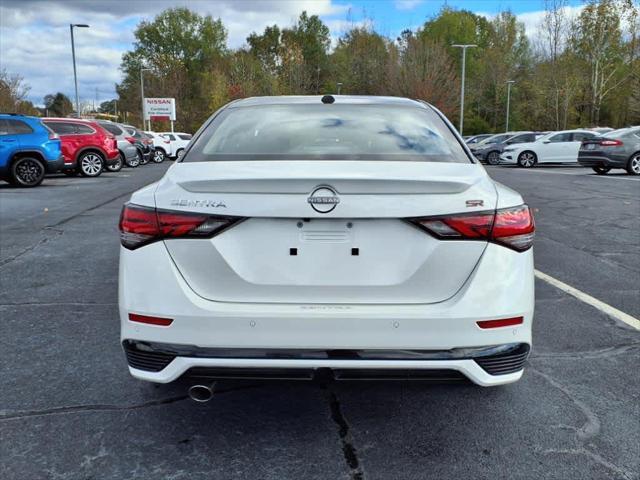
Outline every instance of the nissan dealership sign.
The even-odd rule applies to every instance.
[[[144,119],[154,121],[167,120],[172,121],[176,121],[175,98],[144,98]]]

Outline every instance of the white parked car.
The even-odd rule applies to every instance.
[[[190,141],[193,135],[187,133],[177,132],[163,132],[159,134],[169,141],[171,145],[172,157],[180,158]]]
[[[154,148],[153,162],[160,163],[165,160],[165,158],[173,156],[173,153],[170,140],[165,138],[161,135],[155,132],[147,131],[143,132],[152,137]]]
[[[567,131],[552,132],[540,137],[533,142],[527,143],[521,143],[506,147],[500,157],[500,162],[507,164],[517,164],[522,167],[529,168],[540,163],[577,163],[578,153],[583,140],[594,138],[599,135],[595,132],[584,130],[565,130]]]
[[[189,389],[193,399],[207,401],[211,395],[211,381],[220,378],[251,376],[312,379],[318,373],[339,378],[467,378],[484,387],[518,381],[530,349],[534,302],[533,251],[534,222],[529,208],[518,193],[493,181],[471,154],[446,118],[429,103],[391,97],[251,97],[225,106],[205,123],[188,152],[168,170],[160,181],[135,192],[122,210],[119,291],[121,339],[133,377],[164,384],[183,376],[200,379]],[[147,286],[152,275],[155,288]]]

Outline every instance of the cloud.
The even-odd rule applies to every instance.
[[[218,0],[214,2],[186,0],[130,0],[126,2],[111,0],[0,0],[0,63],[9,73],[20,74],[31,87],[29,99],[40,105],[45,94],[60,91],[72,98],[74,94],[73,69],[70,44],[69,23],[87,23],[91,28],[75,30],[79,91],[81,100],[92,101],[97,96],[99,102],[115,97],[115,84],[121,80],[120,64],[123,53],[131,49],[134,40],[133,31],[141,20],[150,20],[164,9],[185,6],[201,14],[207,14],[221,19],[228,31],[228,46],[233,49],[243,46],[252,31],[261,32],[268,25],[290,26],[305,9],[309,15],[319,15],[328,23],[337,17],[344,16],[351,6],[335,3],[331,0]],[[330,25],[332,36],[339,35]]]
[[[418,6],[423,3],[423,0],[395,0],[394,5],[396,9],[404,11],[408,10],[412,10]]]

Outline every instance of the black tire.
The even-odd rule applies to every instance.
[[[141,165],[145,165],[149,163],[149,159],[144,157],[143,153],[138,150],[137,155],[139,160],[139,164]]]
[[[104,158],[98,153],[93,151],[89,151],[81,154],[78,158],[77,167],[83,177],[97,177],[101,174],[105,164]]]
[[[629,159],[627,165],[627,170],[628,174],[637,176],[640,175],[640,152],[635,152]]]
[[[121,157],[125,158],[125,164],[127,167],[134,168],[138,167],[140,163],[139,162],[139,158],[136,153],[136,156],[130,159],[126,158],[121,151]]]
[[[123,165],[122,155],[119,155],[117,161],[114,163],[105,165],[105,169],[109,172],[114,172],[112,173],[118,172],[122,169]]]
[[[176,160],[182,159],[181,158],[184,152],[184,150],[182,147],[180,150],[179,148],[177,152],[176,153]]]
[[[519,154],[517,162],[520,167],[525,168],[530,168],[537,164],[537,158],[536,154],[530,151],[525,151]]]
[[[611,169],[611,167],[594,166],[592,168],[595,173],[599,175],[604,175],[608,173]]]
[[[500,162],[500,153],[497,151],[490,151],[486,156],[486,160],[488,164],[493,165],[498,165]]]
[[[38,158],[31,156],[26,156],[16,159],[11,165],[9,182],[13,185],[25,188],[30,188],[35,187],[41,184],[45,175],[45,166]]]
[[[164,150],[160,148],[156,148],[153,155],[153,159],[154,163],[162,163],[165,159],[166,158],[166,154]]]

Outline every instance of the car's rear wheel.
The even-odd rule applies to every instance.
[[[529,151],[525,151],[520,154],[517,161],[519,166],[525,168],[530,168],[534,166],[537,162],[537,158],[534,153]]]
[[[631,157],[628,162],[627,167],[627,172],[631,175],[640,175],[640,152],[635,152]]]
[[[491,165],[497,165],[500,163],[500,159],[499,152],[495,151],[493,151],[486,155],[487,162]]]
[[[611,167],[610,167],[594,166],[596,167],[592,167],[593,171],[597,174],[600,175],[604,175],[608,173],[611,169]]]
[[[121,170],[123,166],[123,164],[122,155],[119,155],[117,159],[114,163],[108,164],[105,167],[107,171],[112,172],[117,172]]]
[[[45,168],[42,162],[36,158],[32,157],[21,157],[12,163],[10,182],[16,186],[28,188],[38,186],[43,181],[45,174]]]
[[[176,153],[176,159],[178,160],[183,156],[184,150],[185,149],[179,149]]]
[[[154,151],[153,160],[156,163],[162,163],[165,159],[166,155],[163,149],[157,149]]]
[[[97,153],[93,152],[85,152],[79,157],[78,162],[78,166],[80,170],[81,175],[85,177],[96,177],[101,174],[103,169],[104,163],[102,156]]]
[[[128,167],[133,168],[135,168],[139,166],[139,158],[137,153],[135,157],[129,158],[124,157],[125,159],[125,163]],[[121,152],[121,156],[125,156],[122,154]]]

